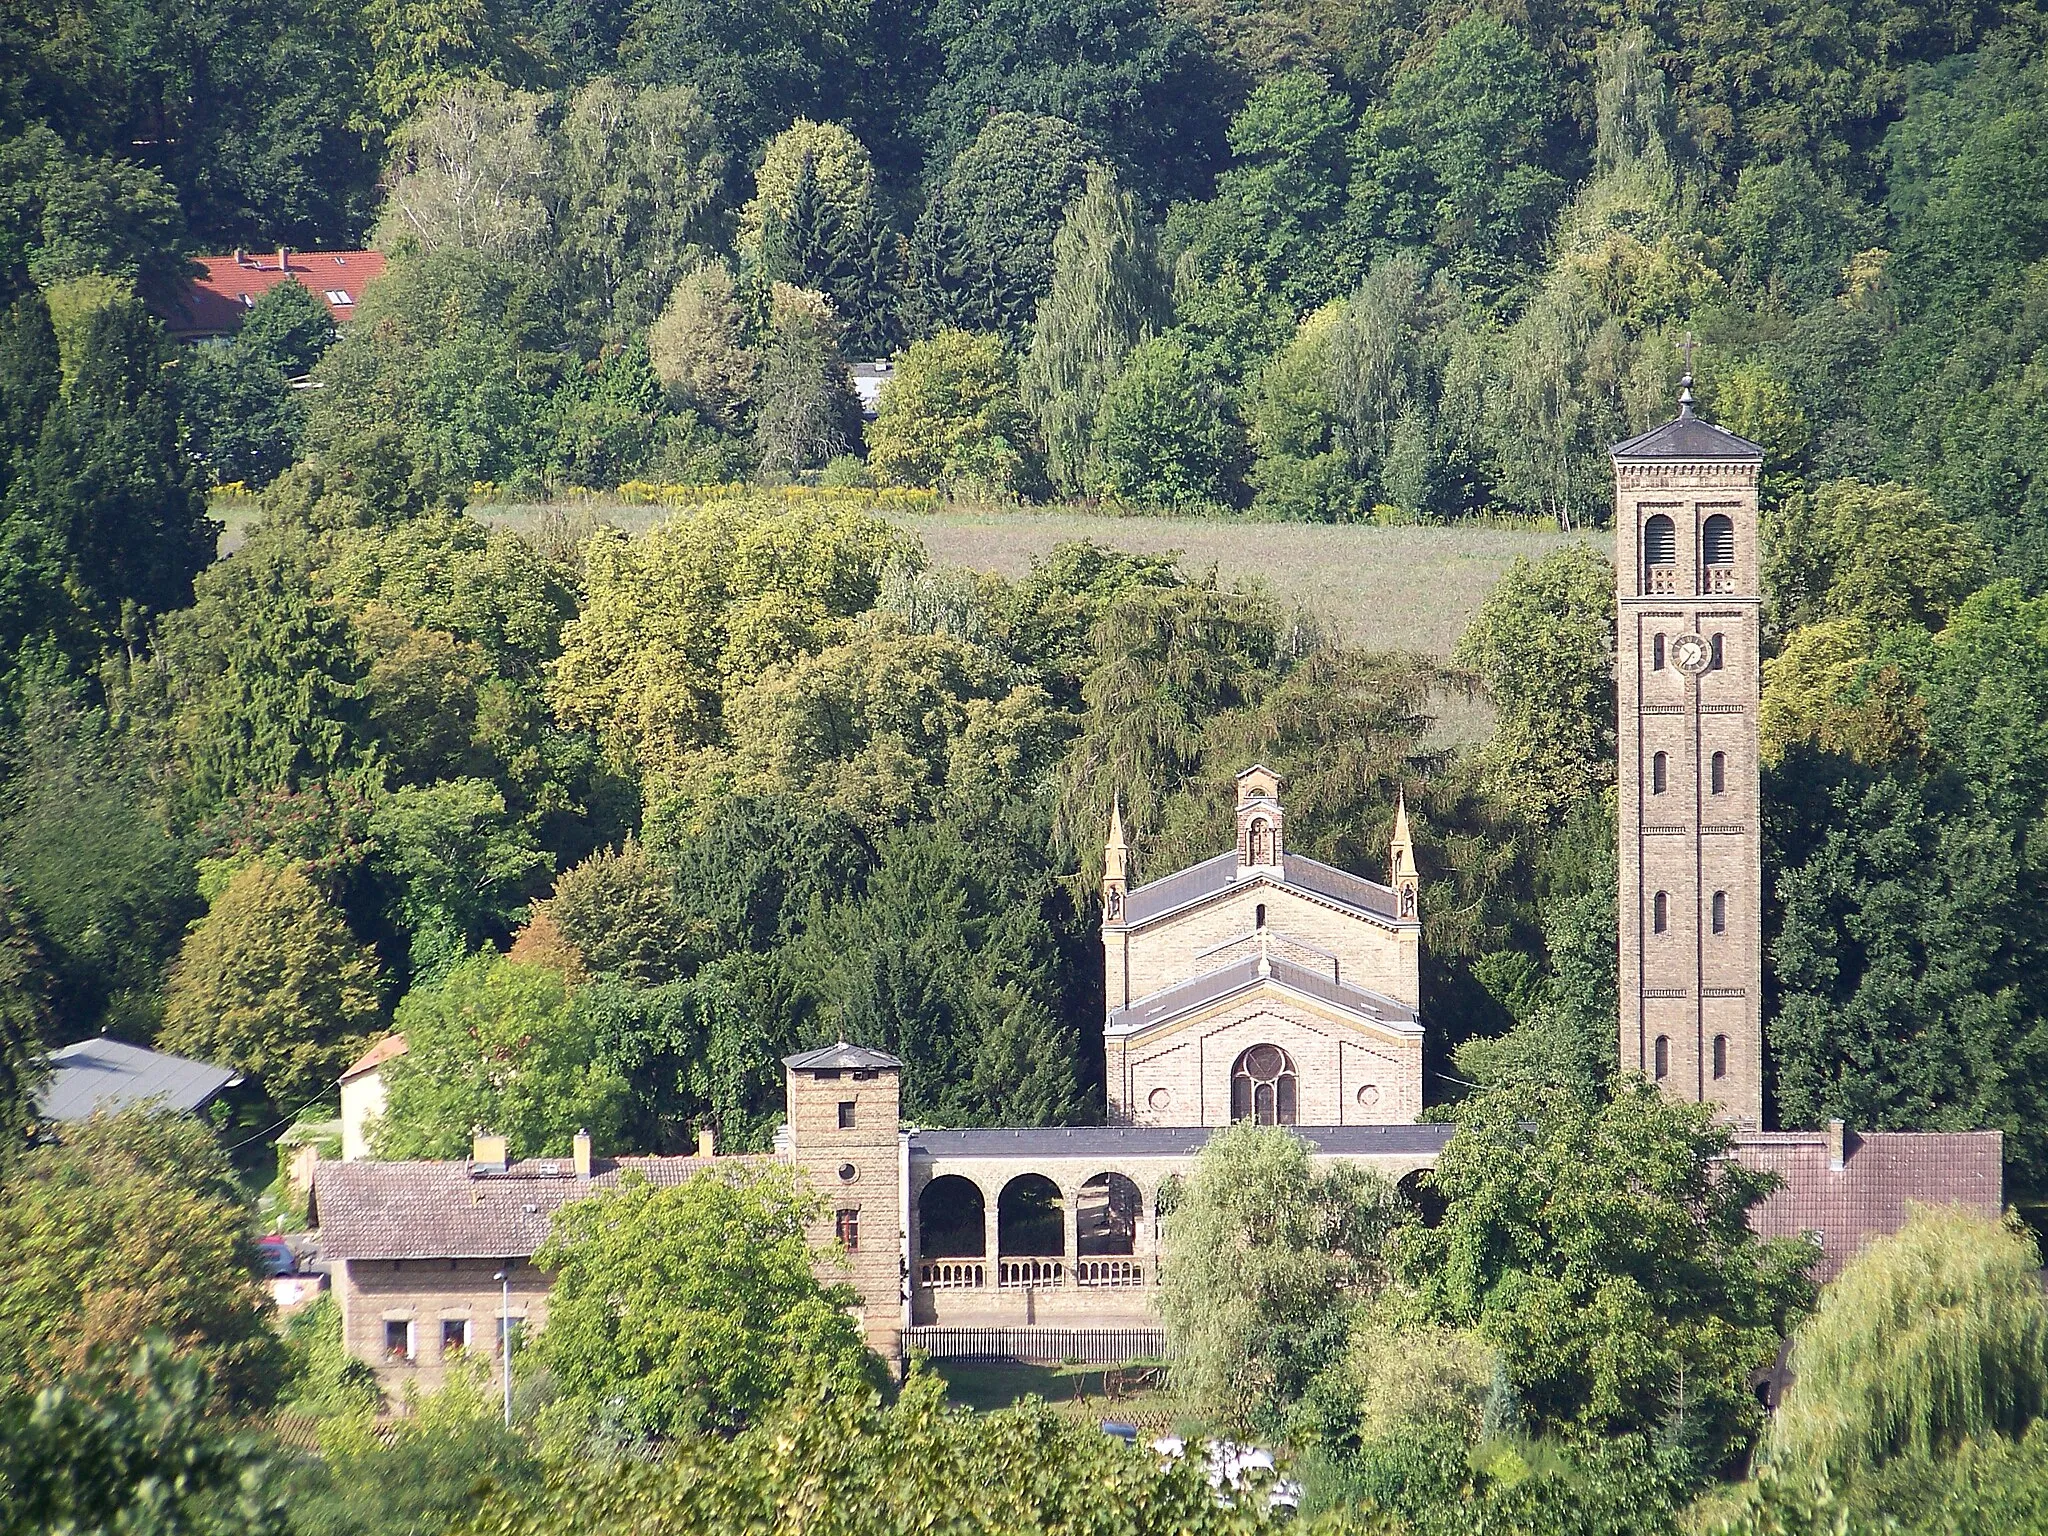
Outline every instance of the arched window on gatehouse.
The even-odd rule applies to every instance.
[[[998,1203],[998,1245],[1000,1257],[1057,1257],[1065,1253],[1065,1208],[1060,1188],[1044,1175],[1024,1173],[1009,1181],[1000,1193]]]
[[[1296,1125],[1298,1085],[1295,1067],[1287,1053],[1275,1044],[1258,1044],[1241,1053],[1232,1070],[1232,1121],[1253,1120],[1260,1124]]]
[[[918,1201],[918,1251],[923,1258],[983,1257],[986,1244],[985,1198],[980,1188],[966,1177],[945,1174],[930,1181],[920,1193]]]
[[[1143,1198],[1138,1186],[1125,1175],[1112,1172],[1095,1175],[1080,1187],[1076,1209],[1078,1257],[1127,1257],[1134,1253],[1136,1232],[1143,1215]]]
[[[1648,519],[1643,528],[1644,591],[1653,594],[1668,594],[1676,591],[1676,547],[1675,524],[1669,515],[1659,512]]]
[[[1271,825],[1264,817],[1257,817],[1250,822],[1248,860],[1252,865],[1268,865],[1273,862]]]

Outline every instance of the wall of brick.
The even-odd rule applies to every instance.
[[[1288,1053],[1298,1074],[1297,1124],[1324,1125],[1413,1123],[1422,1108],[1422,1040],[1417,1036],[1380,1031],[1268,986],[1153,1032],[1116,1042],[1108,1085],[1113,1120],[1144,1125],[1224,1125],[1231,1119],[1231,1072],[1241,1052],[1258,1043],[1276,1044]]]
[[[1414,1008],[1419,1002],[1419,931],[1411,925],[1374,922],[1329,903],[1259,880],[1251,880],[1180,914],[1130,932],[1124,942],[1110,946],[1107,995],[1121,996],[1126,969],[1130,997],[1139,998],[1224,965],[1213,952],[1255,932],[1257,906],[1264,904],[1268,929],[1336,957],[1342,983],[1383,994]]]
[[[820,1213],[807,1235],[821,1255],[820,1277],[852,1284],[860,1299],[858,1314],[871,1349],[892,1361],[899,1357],[903,1309],[900,1102],[899,1074],[893,1069],[867,1073],[791,1070],[785,1075],[791,1156],[800,1176],[820,1200]],[[857,1247],[848,1254],[835,1239],[841,1212],[851,1212],[857,1234]],[[841,1125],[841,1105],[851,1105],[851,1126]]]
[[[1623,1068],[1656,1078],[1657,1041],[1665,1041],[1664,1090],[1678,1098],[1715,1103],[1730,1121],[1760,1124],[1762,1093],[1762,885],[1756,720],[1761,689],[1755,464],[1617,465],[1617,582],[1620,605],[1620,647],[1617,664],[1621,728],[1619,776],[1620,1058]],[[1676,593],[1651,595],[1644,590],[1640,529],[1657,512],[1671,517],[1677,534]],[[1700,529],[1717,512],[1733,519],[1737,541],[1731,593],[1701,592]],[[1686,632],[1721,638],[1722,666],[1690,678],[1675,665],[1673,643]],[[1726,894],[1726,928],[1713,931],[1714,893]],[[1723,790],[1712,790],[1712,758],[1723,754]],[[1655,930],[1657,893],[1666,895],[1666,928]],[[1725,1039],[1725,1070],[1715,1075],[1715,1038]],[[1655,758],[1666,758],[1665,789],[1655,788]],[[1654,665],[1660,636],[1666,662]]]
[[[486,1361],[493,1385],[502,1386],[502,1356],[498,1340],[504,1297],[493,1273],[507,1268],[511,1284],[511,1314],[527,1338],[545,1323],[549,1277],[527,1261],[462,1260],[350,1261],[342,1261],[333,1286],[342,1315],[344,1347],[349,1355],[371,1366],[388,1395],[396,1400],[410,1383],[423,1392],[439,1391],[456,1359]],[[391,1354],[386,1347],[386,1326],[393,1321],[411,1324],[411,1358]],[[461,1350],[443,1349],[443,1323],[467,1323],[467,1343]]]

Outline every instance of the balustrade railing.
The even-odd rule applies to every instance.
[[[1648,595],[1675,595],[1677,590],[1677,567],[1673,565],[1646,565],[1644,587]]]
[[[1726,594],[1736,591],[1736,579],[1734,567],[1727,565],[1709,565],[1704,568],[1704,591],[1709,594]]]
[[[1083,1259],[1076,1262],[1076,1283],[1082,1287],[1109,1288],[1133,1288],[1142,1286],[1144,1282],[1142,1265],[1134,1259],[1115,1258],[1111,1259]]]
[[[1062,1285],[1065,1273],[1065,1266],[1062,1260],[1049,1258],[1014,1258],[998,1260],[999,1288],[1046,1288]]]
[[[922,1262],[920,1266],[921,1283],[928,1289],[972,1289],[985,1287],[986,1266],[981,1260],[939,1260]]]

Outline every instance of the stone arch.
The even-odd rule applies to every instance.
[[[1669,515],[1660,512],[1653,515],[1645,522],[1642,547],[1645,565],[1652,568],[1669,567],[1676,564],[1676,531],[1674,522]]]
[[[986,1197],[978,1184],[961,1175],[948,1174],[932,1179],[918,1195],[918,1255],[923,1258],[986,1257]]]
[[[1295,1125],[1298,1121],[1299,1076],[1290,1055],[1276,1044],[1259,1043],[1242,1052],[1232,1067],[1231,1120],[1254,1120],[1262,1124]]]
[[[1426,1227],[1433,1228],[1440,1225],[1447,1210],[1447,1202],[1435,1185],[1428,1168],[1414,1169],[1396,1182],[1396,1193]]]
[[[1137,1234],[1144,1215],[1144,1196],[1138,1185],[1125,1175],[1112,1171],[1096,1174],[1081,1185],[1076,1197],[1077,1257],[1130,1256],[1135,1252]]]
[[[1043,1174],[1025,1173],[1010,1179],[998,1196],[998,1255],[1002,1257],[1059,1257],[1065,1253],[1066,1200],[1057,1184]]]

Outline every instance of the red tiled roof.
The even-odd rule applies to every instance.
[[[1764,1237],[1817,1235],[1823,1255],[1814,1272],[1817,1280],[1832,1280],[1868,1239],[1900,1230],[1910,1205],[1961,1205],[1997,1220],[2002,1208],[2002,1135],[1997,1132],[1935,1133],[1845,1132],[1843,1167],[1831,1170],[1829,1135],[1823,1131],[1738,1132],[1733,1157],[1748,1168],[1779,1173],[1784,1185],[1752,1210],[1749,1224]]]
[[[378,1067],[388,1061],[407,1053],[408,1045],[403,1034],[389,1033],[376,1042],[340,1076],[339,1081],[345,1083]]]
[[[289,252],[282,267],[278,251],[254,254],[196,257],[203,274],[193,279],[180,304],[163,312],[164,322],[173,335],[188,337],[228,334],[238,330],[249,307],[283,281],[298,281],[324,302],[337,324],[350,320],[365,288],[385,271],[386,256],[379,251]]]
[[[629,1170],[657,1185],[677,1185],[698,1173],[774,1162],[771,1157],[682,1157],[601,1159],[588,1179],[575,1175],[572,1159],[530,1159],[513,1163],[502,1173],[475,1171],[464,1161],[320,1161],[313,1175],[309,1212],[319,1230],[321,1255],[335,1259],[388,1260],[531,1257],[545,1242],[553,1216],[562,1207],[618,1185]]]

